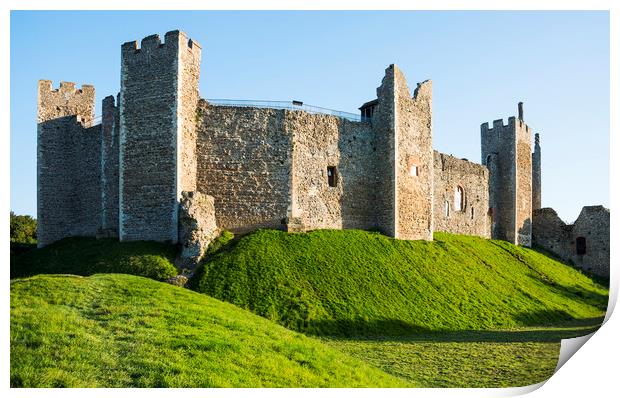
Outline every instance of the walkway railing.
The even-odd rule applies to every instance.
[[[273,101],[251,100],[214,99],[206,99],[209,104],[217,106],[251,107],[258,108],[284,109],[287,110],[299,110],[315,114],[324,114],[342,118],[356,122],[366,122],[370,120],[369,118],[363,117],[359,114],[334,110],[317,106],[305,104],[300,101]]]

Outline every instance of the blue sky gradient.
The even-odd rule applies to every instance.
[[[480,163],[480,123],[517,114],[517,102],[525,101],[525,121],[541,135],[542,161],[543,207],[554,207],[565,221],[573,222],[583,205],[602,204],[609,208],[609,101],[610,97],[609,42],[609,13],[605,11],[569,12],[412,11],[390,12],[363,11],[285,12],[261,11],[241,12],[202,11],[182,12],[122,12],[12,11],[11,18],[11,207],[16,213],[36,215],[36,88],[38,79],[51,79],[56,87],[61,80],[95,85],[98,116],[103,98],[120,90],[120,47],[121,43],[180,28],[203,46],[200,89],[202,98],[285,100],[297,99],[313,105],[353,112],[366,100],[373,99],[388,64],[395,63],[405,72],[412,93],[417,82],[433,79],[433,129],[434,149]]]

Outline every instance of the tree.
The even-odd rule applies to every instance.
[[[21,243],[32,244],[36,243],[36,235],[37,223],[35,219],[28,215],[15,215],[12,210],[10,213],[10,241],[13,243]]]

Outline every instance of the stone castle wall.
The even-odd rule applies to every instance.
[[[119,108],[115,104],[115,100],[113,96],[109,96],[103,99],[102,106],[101,141],[101,199],[102,203],[101,218],[101,227],[107,236],[111,236],[118,237],[119,203],[119,132],[120,128],[119,123]]]
[[[532,185],[532,156],[531,143],[532,137],[530,128],[520,119],[518,119],[516,135],[517,139],[516,144],[516,160],[515,181],[516,192],[514,193],[516,198],[516,215],[515,219],[516,225],[516,243],[520,245],[531,246],[532,225],[532,200],[533,196]],[[503,189],[507,189],[504,185]]]
[[[42,246],[65,236],[104,234],[126,240],[151,240],[177,242],[179,234],[179,204],[184,191],[188,197],[212,196],[217,227],[243,233],[263,227],[300,231],[323,228],[348,228],[377,229],[390,236],[405,239],[431,239],[435,230],[497,238],[529,246],[532,234],[532,209],[540,206],[540,149],[537,136],[534,154],[531,150],[531,130],[523,120],[521,103],[518,117],[481,125],[482,166],[432,151],[432,85],[429,80],[418,84],[412,96],[402,71],[390,64],[377,91],[371,121],[353,122],[338,117],[301,111],[210,105],[198,96],[201,47],[179,31],[166,32],[164,43],[155,35],[121,45],[121,91],[116,103],[111,95],[103,100],[102,125],[91,127],[94,116],[94,88],[86,85],[77,91],[72,83],[64,83],[55,91],[48,80],[39,84],[38,143],[38,213]],[[454,207],[455,188],[461,186],[464,194],[462,210]],[[335,185],[329,185],[328,170],[335,171]],[[545,241],[547,231],[539,230],[539,240]]]
[[[489,205],[489,193],[488,186],[489,174],[488,169],[484,166],[435,151],[434,156],[434,230],[459,234],[474,235],[489,238],[491,237],[491,221],[488,213]],[[463,209],[457,207],[461,205],[454,202],[458,187],[462,187],[463,197]]]
[[[377,176],[375,138],[370,124],[354,122],[332,116],[295,111],[287,112],[286,125],[288,130],[293,132],[293,155],[291,217],[300,224],[296,229],[345,228],[371,229],[376,227],[375,209]],[[335,167],[335,186],[329,186],[328,175],[328,167]]]
[[[213,196],[215,203],[215,211],[218,227],[238,233],[250,231],[259,228],[285,228],[288,213],[291,190],[292,132],[286,128],[285,110],[212,106],[201,100],[198,110],[199,119],[197,130],[197,187],[200,192]]]
[[[550,208],[537,209],[533,211],[533,244],[554,253],[564,260],[572,263],[583,270],[605,277],[609,277],[610,263],[610,211],[602,206],[585,206],[574,224],[567,224],[562,221],[554,210]],[[583,239],[585,253],[580,254],[577,249],[577,239]]]

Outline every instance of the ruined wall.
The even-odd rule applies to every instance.
[[[545,208],[534,210],[533,215],[533,244],[554,253],[564,260],[569,262],[582,269],[600,276],[609,277],[610,261],[610,211],[602,206],[585,206],[574,224],[566,225],[552,208]],[[577,248],[577,238],[585,238],[585,254],[579,254]]]
[[[139,49],[136,41],[123,44],[121,50],[120,137],[120,153],[119,164],[120,184],[119,235],[121,240],[151,240],[176,242],[178,237],[178,201],[183,189],[192,190],[195,185],[194,169],[195,143],[192,139],[195,135],[196,103],[198,99],[197,88],[201,47],[189,39],[182,31],[166,32],[164,44],[156,34],[143,39]]]
[[[397,232],[396,237],[400,239],[421,239],[432,240],[434,227],[433,218],[433,183],[434,161],[432,145],[432,129],[431,124],[432,102],[432,84],[429,80],[418,84],[412,98],[403,74],[395,67],[397,101],[396,122],[397,133],[396,164],[396,204]],[[412,167],[417,169],[416,173],[412,172]]]
[[[533,210],[533,244],[556,254],[566,260],[570,259],[571,235],[572,226],[564,224],[553,208],[542,208]]]
[[[198,106],[197,151],[197,187],[199,191],[214,197],[217,224],[220,228],[239,233],[247,232],[260,228],[285,228],[291,193],[292,131],[287,130],[284,122],[285,110],[211,106],[202,100]]]
[[[95,91],[93,86],[83,85],[81,89],[76,89],[75,83],[61,82],[59,89],[53,89],[51,81],[41,80],[38,85],[37,142],[37,193],[38,245],[41,247],[67,236],[82,235],[95,235],[100,223],[99,211],[101,206],[99,181],[100,177],[100,149],[99,142],[100,126],[88,127],[94,118],[94,105]]]
[[[101,224],[102,232],[105,236],[114,237],[118,237],[119,202],[119,107],[115,105],[115,100],[113,96],[109,96],[103,99],[102,106],[101,141],[101,201],[102,205],[101,212]]]
[[[489,174],[488,169],[484,166],[434,151],[434,220],[435,230],[459,234],[473,235],[490,238],[491,234],[490,217],[488,213],[489,205],[488,191]],[[463,209],[455,208],[455,196],[457,187],[461,187],[463,191]],[[446,204],[449,208],[446,213]]]
[[[585,270],[602,276],[609,277],[610,267],[610,211],[602,206],[585,206],[572,227],[571,253],[573,262],[579,267]],[[585,238],[585,254],[581,255],[577,253],[576,246],[576,242],[579,237]]]
[[[295,229],[304,230],[327,228],[352,228],[367,229],[374,228],[376,224],[375,210],[377,181],[374,140],[374,135],[370,124],[354,122],[332,116],[295,111],[286,113],[285,128],[293,133],[293,154],[291,216],[298,224]],[[328,182],[328,167],[335,167],[335,186],[331,187]]]
[[[397,235],[396,222],[396,163],[396,141],[395,118],[396,114],[395,79],[394,66],[390,65],[386,70],[380,86],[376,89],[377,97],[377,104],[372,117],[371,124],[375,133],[377,164],[376,170],[378,178],[377,189],[381,194],[377,196],[376,211],[377,227],[382,233],[393,237]]]
[[[378,189],[381,193],[377,202],[377,225],[382,232],[391,236],[403,239],[432,239],[433,225],[433,191],[432,187],[433,159],[431,126],[432,88],[431,81],[419,83],[412,99],[404,75],[394,64],[386,69],[381,85],[377,90],[378,103],[373,115],[372,124],[376,137],[377,157]],[[416,173],[412,173],[411,167],[415,166]]]

